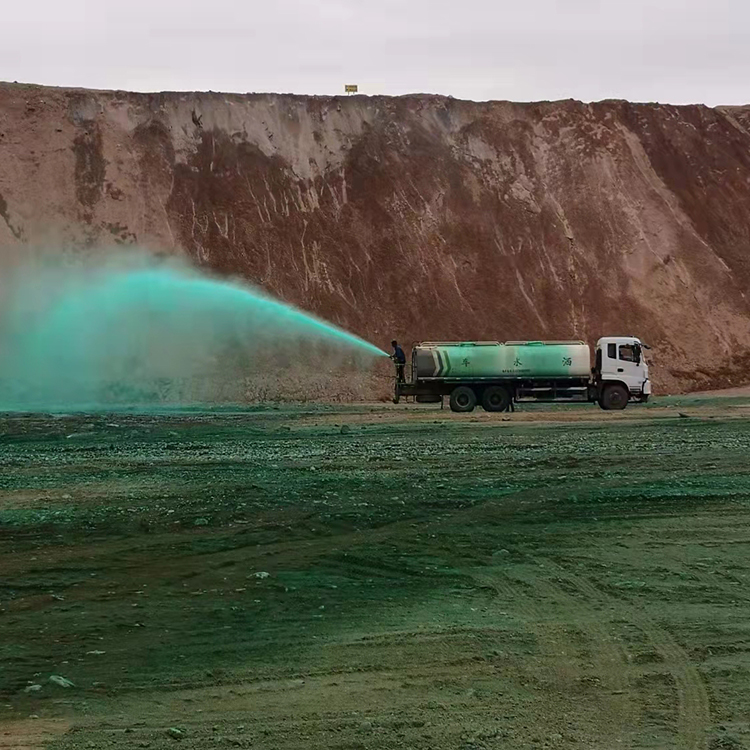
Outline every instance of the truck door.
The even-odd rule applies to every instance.
[[[617,359],[615,369],[618,376],[632,392],[640,392],[642,388],[644,380],[644,375],[641,363],[641,347],[635,342],[631,343],[617,344]],[[611,349],[614,345],[610,344]]]

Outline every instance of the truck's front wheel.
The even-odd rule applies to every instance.
[[[484,409],[489,412],[502,412],[507,410],[510,404],[510,395],[507,389],[501,386],[490,386],[483,391],[482,404]]]
[[[453,412],[469,412],[473,411],[476,405],[476,395],[472,388],[465,386],[459,386],[452,391],[450,395],[450,407]]]
[[[621,410],[626,408],[629,398],[628,392],[624,386],[617,384],[611,384],[604,387],[599,402],[602,409],[607,410]]]

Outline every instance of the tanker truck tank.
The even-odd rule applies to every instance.
[[[428,342],[417,345],[414,350],[416,366],[416,378],[421,380],[463,378],[485,379],[508,378],[587,378],[590,371],[590,350],[588,345],[580,341],[512,341],[504,343],[488,341],[474,342]]]

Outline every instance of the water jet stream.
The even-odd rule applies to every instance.
[[[115,391],[141,400],[145,391],[191,378],[205,381],[242,377],[242,366],[227,364],[243,353],[245,361],[260,367],[260,361],[279,359],[302,366],[318,350],[342,352],[360,362],[389,355],[361,338],[247,286],[210,278],[188,268],[164,266],[122,267],[110,263],[102,266],[46,270],[17,275],[9,296],[0,308],[0,406],[10,403],[27,410],[72,408],[80,404],[107,404]]]

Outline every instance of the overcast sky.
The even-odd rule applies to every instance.
[[[386,0],[35,0],[4,0],[0,40],[0,80],[143,91],[175,90],[262,91],[325,94],[341,93],[345,83],[356,83],[366,94],[441,93],[459,98],[520,100],[624,98],[637,101],[721,104],[750,103],[750,0]]]

